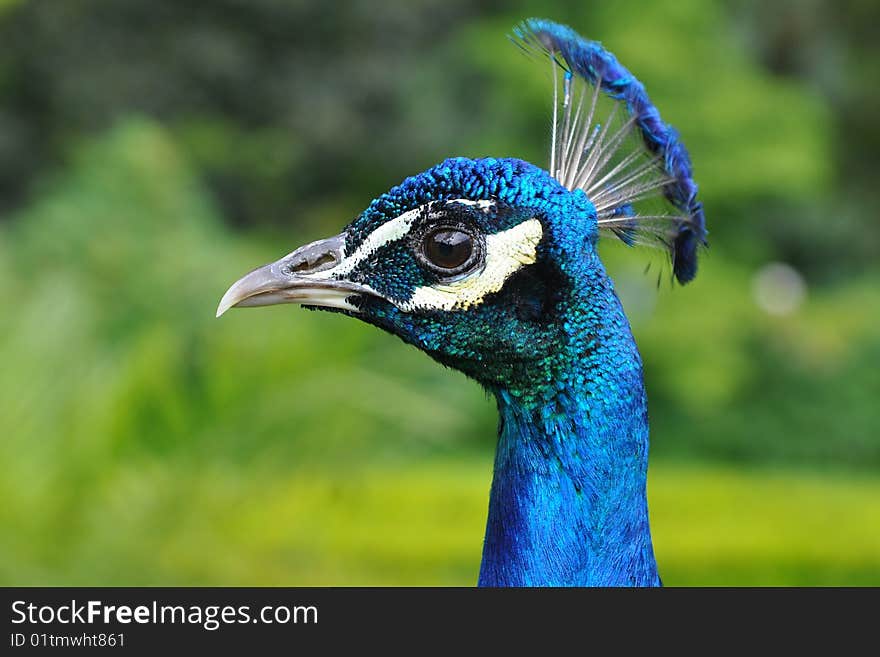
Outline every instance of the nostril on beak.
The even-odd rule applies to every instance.
[[[339,263],[339,259],[334,253],[328,252],[316,256],[310,259],[307,255],[301,261],[291,264],[289,268],[289,273],[311,273],[335,267]]]
[[[328,239],[316,241],[298,249],[285,258],[281,264],[283,272],[289,275],[295,274],[306,275],[332,269],[341,263],[344,244],[344,237],[339,235]]]

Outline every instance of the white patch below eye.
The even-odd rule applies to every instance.
[[[406,302],[396,302],[397,307],[406,312],[429,309],[450,311],[455,310],[463,310],[480,304],[486,296],[499,291],[509,277],[524,266],[532,264],[536,261],[536,248],[542,237],[542,225],[538,219],[532,218],[510,229],[486,237],[485,249],[486,253],[485,265],[482,270],[455,281],[416,288],[411,297]]]

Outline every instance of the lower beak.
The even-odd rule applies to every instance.
[[[344,280],[332,279],[332,270],[339,265],[343,258],[344,239],[341,235],[306,245],[275,262],[253,270],[234,283],[223,296],[218,306],[216,316],[219,317],[232,307],[247,307],[291,303],[356,311],[359,309],[348,301],[357,295],[377,294],[368,287]]]

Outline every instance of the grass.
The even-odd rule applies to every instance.
[[[665,583],[672,585],[880,585],[880,478],[764,470],[748,471],[719,467],[659,465],[650,477],[649,492],[657,556]]]
[[[66,539],[50,549],[20,551],[8,533],[3,547],[15,551],[17,563],[2,574],[3,585],[473,585],[477,576],[490,475],[489,461],[458,460],[427,464],[402,463],[294,472],[288,476],[233,468],[212,468],[190,472],[156,465],[117,473],[84,508],[68,509]],[[660,463],[652,465],[650,496],[656,551],[666,585],[879,585],[880,577],[880,479],[772,471],[742,471],[725,467]],[[27,543],[27,527],[17,537]]]

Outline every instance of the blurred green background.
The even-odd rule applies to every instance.
[[[649,493],[660,574],[669,585],[880,585],[880,220],[880,127],[880,53],[875,33],[880,7],[874,0],[683,0],[598,2],[433,0],[341,3],[245,0],[0,0],[0,585],[209,585],[474,584],[478,570],[495,438],[495,409],[479,387],[385,334],[344,317],[280,307],[213,317],[218,298],[237,276],[306,242],[337,232],[379,192],[448,156],[517,156],[544,165],[550,104],[546,72],[505,41],[512,24],[531,14],[555,18],[604,43],[641,79],[691,150],[712,235],[695,283],[675,289],[643,271],[650,253],[603,245],[644,356],[653,430]]]

